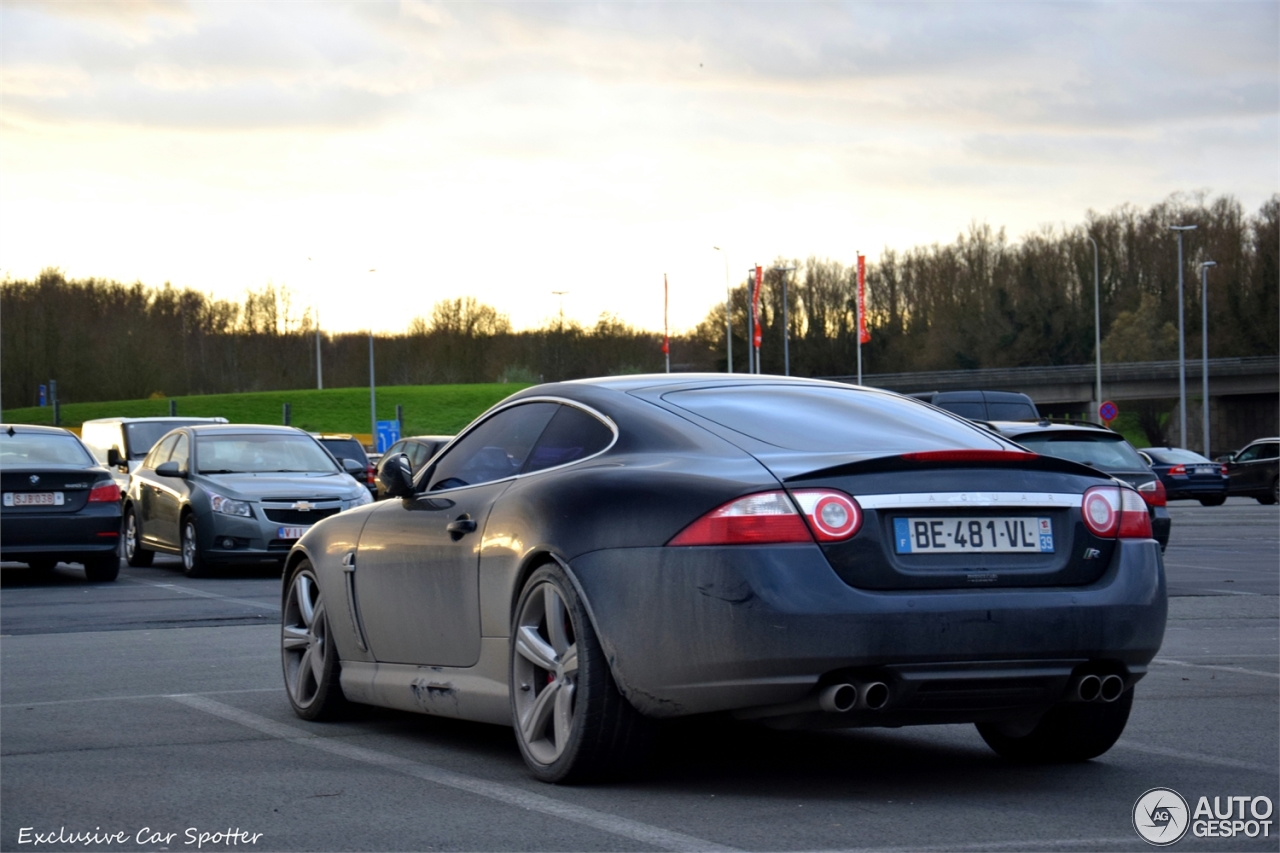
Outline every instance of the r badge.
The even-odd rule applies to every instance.
[[[1085,560],[1091,560],[1100,556],[1100,550],[1092,548],[1087,548],[1084,553],[1083,558]]]

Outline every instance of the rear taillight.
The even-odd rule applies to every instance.
[[[1100,486],[1089,489],[1084,495],[1082,503],[1082,517],[1087,528],[1095,535],[1101,538],[1152,538],[1151,520],[1144,499],[1132,489],[1112,486]]]
[[[804,514],[798,513],[791,497],[782,490],[755,494],[736,499],[704,515],[675,536],[668,544],[675,546],[799,543],[840,541],[854,536],[862,524],[862,511],[854,499],[841,492],[823,489],[798,490],[793,495]]]
[[[1023,462],[1037,458],[1038,454],[1022,451],[967,449],[954,450],[923,451],[902,454],[902,458],[919,462]]]
[[[1220,469],[1221,476],[1229,476],[1229,469],[1227,465],[1223,464]]]
[[[1158,479],[1151,482],[1142,484],[1138,488],[1139,493],[1147,505],[1152,507],[1163,506],[1167,506],[1167,492],[1161,481]]]
[[[366,470],[366,480],[369,485],[376,485],[376,468],[372,464],[368,464]]]
[[[101,502],[108,503],[121,501],[121,492],[117,484],[111,481],[97,483],[91,488],[88,498],[88,502]]]
[[[1179,464],[1171,467],[1168,473],[1172,476],[1187,476],[1186,466],[1183,464]]]

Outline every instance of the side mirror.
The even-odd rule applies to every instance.
[[[357,460],[343,457],[340,461],[345,471],[349,474],[358,479],[362,478],[366,471],[365,466]]]
[[[126,464],[118,448],[113,446],[107,452],[107,466],[113,468],[118,468]]]
[[[156,475],[163,477],[176,478],[184,478],[186,475],[177,462],[169,461],[159,465],[155,470]]]
[[[406,497],[413,494],[413,478],[411,464],[407,454],[400,453],[381,460],[378,470],[377,477],[378,483],[389,497]]]

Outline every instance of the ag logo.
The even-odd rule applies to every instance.
[[[1134,804],[1132,818],[1134,828],[1144,841],[1157,846],[1169,846],[1181,840],[1189,827],[1189,814],[1187,804],[1181,795],[1169,788],[1153,788],[1144,793]]]

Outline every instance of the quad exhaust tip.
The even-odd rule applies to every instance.
[[[841,683],[828,686],[819,693],[819,707],[824,711],[836,713],[844,713],[852,710],[855,706],[859,697],[859,692],[853,684]]]
[[[1075,701],[1087,702],[1100,701],[1109,703],[1115,701],[1123,694],[1125,687],[1125,679],[1116,674],[1110,674],[1103,676],[1092,674],[1086,674],[1075,679],[1073,689],[1070,694],[1071,698]]]
[[[1078,679],[1076,686],[1076,697],[1079,701],[1088,702],[1096,700],[1100,695],[1102,681],[1097,675],[1089,674]]]
[[[858,707],[867,710],[880,710],[886,706],[890,697],[890,692],[888,687],[885,683],[876,681],[858,685]]]
[[[1124,691],[1124,680],[1119,676],[1111,673],[1101,680],[1101,684],[1099,698],[1105,702],[1113,702],[1119,698]]]

